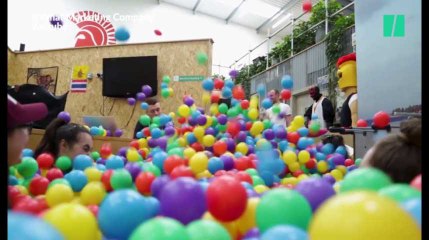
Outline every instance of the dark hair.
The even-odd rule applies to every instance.
[[[46,127],[44,136],[35,151],[35,157],[43,153],[48,153],[52,154],[57,159],[59,152],[59,144],[62,139],[64,139],[68,145],[72,145],[78,142],[78,137],[79,133],[89,133],[88,129],[81,125],[74,123],[66,123],[62,118],[56,118]]]
[[[159,102],[157,98],[153,97],[154,98],[148,98],[144,101],[149,105],[154,105]]]
[[[394,182],[403,183],[410,183],[417,175],[421,173],[421,161],[422,157],[421,150],[421,119],[414,118],[413,119],[401,122],[400,127],[400,132],[392,134],[382,139],[375,144],[372,154],[369,157],[368,162],[370,166],[380,169],[389,175]]]
[[[277,94],[280,94],[280,91],[277,89],[273,89],[269,91],[274,91],[276,95]]]

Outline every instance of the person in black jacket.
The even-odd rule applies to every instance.
[[[319,87],[315,86],[309,89],[309,93],[310,97],[314,100],[313,104],[308,108],[307,109],[304,115],[305,118],[306,116],[306,121],[307,125],[308,123],[312,118],[312,115],[315,114],[320,121],[321,127],[323,129],[329,129],[329,127],[333,126],[334,121],[335,117],[335,112],[331,101],[327,98],[323,97],[323,96],[320,92],[320,91]]]

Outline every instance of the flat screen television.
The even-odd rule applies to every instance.
[[[152,96],[157,96],[157,56],[140,56],[138,57],[130,57],[108,58],[103,58],[103,81],[102,92],[103,96],[110,97],[122,98],[135,97],[137,93],[142,91],[141,89],[143,85],[149,85],[152,89]]]

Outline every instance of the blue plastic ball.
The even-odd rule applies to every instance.
[[[326,155],[328,155],[334,152],[334,148],[333,144],[330,143],[324,144],[320,151]]]
[[[23,149],[22,153],[22,157],[33,157],[34,153],[32,149],[26,148],[24,149]]]
[[[290,75],[284,75],[281,80],[281,84],[284,89],[292,89],[293,87],[293,81]]]
[[[119,41],[126,41],[130,38],[130,34],[128,30],[124,27],[119,27],[115,32],[115,38]]]
[[[273,104],[274,103],[270,100],[272,99],[266,98],[262,101],[262,107],[265,109],[269,109]]]
[[[7,239],[12,240],[30,239],[35,240],[60,240],[65,239],[52,225],[45,221],[41,218],[28,214],[16,212],[8,211],[7,220],[7,228],[8,234]]]
[[[261,235],[261,240],[280,240],[278,239],[287,240],[300,240],[309,239],[308,234],[303,230],[298,227],[290,225],[277,225],[271,228],[270,228],[265,232]]]
[[[279,149],[283,152],[285,151],[288,146],[288,141],[284,140],[283,140],[279,142],[278,145]]]
[[[140,131],[136,133],[136,138],[138,139],[143,138],[143,133]]]
[[[161,84],[161,88],[163,89],[168,88],[168,84],[164,82],[162,83]]]
[[[204,81],[203,79],[202,85],[203,89],[207,91],[212,91],[214,87],[214,83],[212,79],[205,79]]]
[[[335,149],[335,153],[338,153],[344,156],[347,156],[347,151],[345,147],[343,146],[338,146],[336,150]]]
[[[72,170],[71,172],[67,173],[64,177],[70,184],[74,192],[80,192],[83,188],[88,182],[87,176],[85,175],[83,171],[79,170]]]
[[[421,198],[414,198],[405,201],[401,203],[402,208],[406,210],[410,215],[412,215],[415,220],[419,225],[421,228],[422,202]]]
[[[259,83],[261,84],[258,84],[257,88],[257,92],[260,97],[260,98],[264,98],[266,95],[266,88],[264,84],[263,83]]]
[[[135,228],[153,216],[155,211],[151,209],[155,205],[153,200],[148,200],[137,192],[133,190],[126,189],[122,189],[110,193],[103,201],[100,206],[98,214],[98,223],[103,235],[109,238],[120,239],[128,239]]]
[[[220,158],[216,157],[213,157],[209,159],[208,165],[208,169],[211,174],[215,174],[217,171],[225,169],[224,168],[224,164],[222,160]]]
[[[142,102],[140,106],[142,108],[140,109],[147,110],[149,105],[145,102]]]
[[[222,91],[222,96],[225,98],[231,98],[232,96],[232,92],[231,88],[230,88],[226,86],[225,86]]]
[[[113,156],[108,159],[107,160],[105,165],[106,169],[119,169],[124,168],[124,162],[121,157],[117,156]]]
[[[18,185],[18,180],[15,176],[9,175],[8,180],[8,185],[12,186],[17,185]]]
[[[157,166],[160,170],[163,170],[164,163],[168,156],[169,155],[165,152],[161,150],[153,155],[152,163]]]
[[[89,167],[93,166],[93,162],[94,163],[90,156],[83,154],[78,154],[73,160],[73,168],[77,170],[82,170],[82,171]]]
[[[225,86],[231,89],[234,87],[234,81],[233,83],[232,79],[226,79],[224,83],[224,87]]]
[[[301,127],[303,128],[298,129],[298,134],[302,137],[307,137],[309,133],[309,130],[305,127]]]
[[[326,155],[320,152],[317,152],[315,155],[315,157],[317,161],[324,160],[326,159]]]
[[[153,128],[151,131],[151,135],[153,139],[157,139],[161,137],[162,135],[162,130],[161,130],[158,128]]]
[[[103,172],[106,170],[106,166],[102,164],[97,164],[96,167],[97,169]]]

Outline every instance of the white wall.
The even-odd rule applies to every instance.
[[[257,34],[255,30],[235,24],[225,24],[225,21],[197,13],[193,16],[192,11],[165,3],[160,4],[153,0],[72,0],[8,0],[8,46],[13,50],[18,50],[20,43],[25,43],[25,51],[75,47],[75,37],[79,29],[74,23],[67,19],[70,15],[78,11],[89,10],[96,11],[110,18],[114,28],[125,26],[129,31],[131,36],[127,43],[139,43],[161,41],[212,38],[214,42],[213,49],[213,65],[229,66],[246,52],[264,40],[265,35]],[[55,29],[49,24],[49,16],[60,15],[64,23],[63,28]],[[268,45],[264,44],[252,53],[250,61],[258,56],[266,54]],[[220,73],[226,77],[230,69],[213,67],[213,74]],[[154,29],[158,29],[163,33],[162,37],[154,34]],[[241,61],[248,62],[247,57]],[[271,47],[275,45],[273,41]]]

